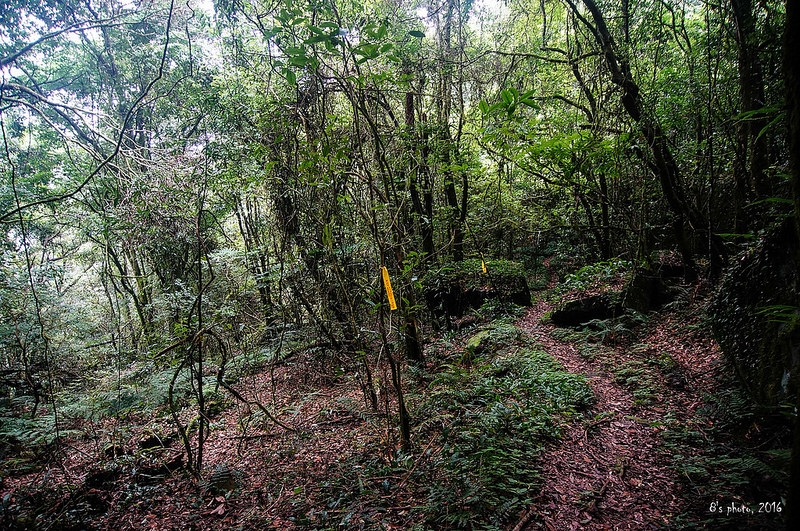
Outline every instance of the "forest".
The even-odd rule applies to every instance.
[[[0,528],[9,530],[358,529],[369,530],[800,529],[800,144],[800,71],[792,54],[800,49],[797,1],[787,0],[1,0],[0,25]]]

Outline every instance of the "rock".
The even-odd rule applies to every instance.
[[[486,263],[486,273],[484,273],[480,260],[471,259],[462,262],[446,264],[426,277],[424,284],[424,291],[426,303],[434,315],[449,320],[461,317],[472,309],[478,309],[486,302],[493,299],[503,303],[509,303],[525,306],[531,306],[531,295],[523,267],[519,263],[502,260],[491,260]]]
[[[759,241],[756,247],[740,255],[723,279],[709,311],[713,333],[744,387],[755,400],[764,405],[773,406],[787,400],[794,400],[798,392],[800,364],[800,300],[797,283],[798,254],[797,241],[793,220],[789,219]]]
[[[172,443],[173,437],[167,437],[161,436],[155,433],[149,433],[139,440],[138,447],[143,450],[149,450],[151,449],[168,447]]]
[[[234,472],[225,465],[217,465],[215,469],[208,481],[207,486],[208,491],[213,494],[224,494],[234,490],[239,486]]]
[[[184,453],[176,454],[173,458],[161,463],[154,463],[140,468],[137,475],[146,480],[150,480],[169,475],[184,468]]]
[[[103,454],[107,457],[111,458],[120,457],[131,453],[122,446],[118,444],[108,444],[103,450]]]
[[[499,321],[490,325],[479,331],[468,339],[464,347],[467,354],[473,357],[481,355],[488,351],[499,350],[519,339],[520,335],[519,329],[513,325]]]
[[[602,293],[604,294],[594,295],[567,302],[551,313],[550,319],[556,326],[579,326],[596,319],[602,320],[616,317],[622,313],[622,307],[617,301],[619,297],[619,293]]]
[[[104,469],[102,470],[96,470],[88,473],[84,479],[84,486],[88,488],[102,488],[106,487],[110,484],[113,484],[121,476],[121,471],[114,469]]]
[[[655,271],[639,268],[634,274],[623,291],[622,298],[623,306],[643,314],[661,307],[675,300],[680,291],[666,282],[659,269]],[[681,277],[669,277],[672,283]]]

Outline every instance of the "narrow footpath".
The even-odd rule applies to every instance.
[[[625,344],[595,347],[593,356],[582,354],[577,343],[560,341],[551,334],[555,327],[543,316],[553,308],[551,303],[540,301],[517,323],[569,371],[587,376],[596,399],[583,419],[565,424],[561,440],[542,457],[543,487],[530,509],[511,529],[517,531],[538,529],[559,530],[626,530],[659,529],[669,525],[676,515],[686,512],[689,494],[674,469],[674,457],[663,443],[662,431],[672,429],[704,430],[696,411],[703,403],[703,393],[713,386],[720,363],[720,351],[713,341],[696,337],[686,332],[686,324],[667,314],[654,317],[646,328],[646,336],[634,345]],[[650,383],[652,387],[646,401],[634,395],[629,385],[620,385],[620,366],[641,367],[660,357],[671,361],[669,376]]]

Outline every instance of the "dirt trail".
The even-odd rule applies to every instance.
[[[542,316],[552,308],[547,302],[540,302],[520,320],[519,325],[571,372],[587,375],[596,399],[583,421],[572,422],[564,428],[562,440],[541,459],[544,485],[529,512],[520,519],[513,530],[520,531],[536,529],[565,530],[583,529],[596,530],[656,529],[670,523],[674,516],[686,510],[687,504],[683,485],[670,465],[672,458],[660,444],[660,431],[668,429],[665,417],[671,422],[694,423],[694,411],[702,404],[701,391],[709,387],[718,359],[717,346],[689,337],[676,337],[670,333],[670,322],[657,322],[642,344],[651,345],[651,352],[667,352],[676,363],[680,377],[663,387],[664,392],[648,406],[637,404],[633,395],[615,381],[612,367],[597,358],[591,360],[581,355],[574,344],[557,340],[550,335],[554,325],[542,321]],[[614,363],[632,356],[622,347],[613,351]]]

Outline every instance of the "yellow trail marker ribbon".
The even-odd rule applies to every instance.
[[[394,296],[391,284],[388,271],[386,267],[382,266],[381,268],[383,280],[384,285],[386,290],[390,308],[390,310],[396,310],[397,308],[396,302]]]
[[[482,270],[483,274],[487,274],[487,268],[486,264],[484,260],[481,261]]]

